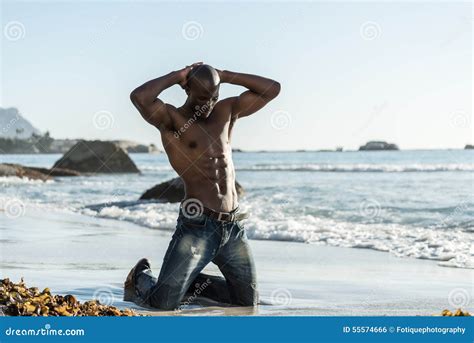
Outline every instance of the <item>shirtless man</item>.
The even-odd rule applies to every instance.
[[[247,215],[238,211],[238,200],[235,184],[235,172],[232,159],[231,140],[232,129],[237,119],[248,116],[262,108],[280,93],[280,84],[273,80],[254,75],[219,70],[199,62],[147,82],[131,92],[131,100],[144,119],[160,131],[163,145],[171,165],[183,180],[185,187],[185,197],[181,204],[176,228],[164,258],[158,278],[152,274],[148,259],[141,259],[129,273],[124,286],[124,300],[151,307],[167,310],[178,309],[185,294],[191,293],[195,284],[206,286],[198,294],[238,306],[256,306],[258,299],[255,266],[242,221]],[[158,98],[161,92],[178,83],[186,92],[188,97],[181,107],[166,104]],[[248,89],[239,96],[218,100],[220,83],[237,84]],[[209,262],[216,263],[225,278],[213,277],[200,273]]]

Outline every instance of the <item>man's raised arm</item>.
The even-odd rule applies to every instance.
[[[250,115],[261,109],[269,102],[278,96],[280,89],[280,84],[276,81],[256,75],[232,72],[223,70],[225,71],[218,71],[222,83],[228,83],[242,86],[249,89],[233,100],[232,107],[233,116],[238,118]]]
[[[166,105],[161,100],[157,98],[162,91],[176,84],[179,84],[184,87],[187,75],[194,66],[201,64],[200,62],[168,74],[147,82],[133,90],[130,95],[130,99],[145,120],[159,129],[164,126],[169,127],[171,121],[168,115]]]

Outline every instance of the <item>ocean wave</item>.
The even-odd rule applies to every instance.
[[[174,171],[172,167],[168,165],[140,165],[139,167],[141,171]]]
[[[325,218],[319,218],[309,215],[295,217],[276,211],[271,212],[253,213],[245,222],[245,226],[250,239],[267,240],[282,240],[354,248],[364,248],[388,252],[400,257],[409,257],[439,261],[440,265],[444,266],[466,268],[474,268],[471,247],[474,241],[474,233],[456,229],[448,230],[407,226],[396,224],[371,224],[351,223]],[[151,228],[171,231],[175,228],[178,209],[178,204],[170,204],[134,201],[121,203],[96,205],[87,207],[81,211],[85,214],[105,218],[127,221]]]
[[[178,204],[160,203],[153,201],[125,201],[123,202],[107,203],[91,205],[81,209],[80,212],[87,215],[96,216],[102,218],[114,219],[128,221],[143,226],[155,229],[162,229],[170,231],[174,229],[176,225],[177,214],[179,206]]]
[[[21,184],[42,184],[47,183],[49,184],[55,182],[54,180],[45,180],[45,181],[37,179],[38,180],[32,179],[13,176],[1,176],[0,179],[0,184],[8,185],[9,184],[16,184],[14,185]]]
[[[440,265],[453,267],[468,268],[474,268],[472,257],[471,246],[474,241],[474,234],[457,229],[449,230],[439,230],[416,227],[411,227],[395,224],[367,224],[340,222],[330,219],[324,219],[306,216],[303,220],[294,218],[284,219],[278,222],[271,222],[257,218],[249,219],[247,226],[250,238],[257,239],[298,241],[315,244],[325,244],[333,246],[352,248],[362,248],[388,252],[400,257],[408,257],[440,261]]]
[[[474,171],[474,164],[414,164],[408,165],[386,164],[257,164],[253,166],[235,169],[238,171],[291,171],[300,172],[304,171],[321,172],[395,172],[430,172],[463,171]]]

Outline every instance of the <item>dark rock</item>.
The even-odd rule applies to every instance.
[[[76,144],[60,159],[54,164],[53,169],[57,168],[66,169],[89,173],[141,173],[125,150],[115,143],[95,140],[97,141],[80,141]]]
[[[51,178],[49,175],[17,164],[0,164],[0,176],[16,177],[27,178],[35,180],[41,180],[45,181]]]
[[[389,143],[382,141],[370,141],[364,145],[359,148],[359,151],[371,151],[390,150],[399,150],[398,146],[395,144]]]
[[[172,203],[181,202],[185,196],[184,185],[182,178],[178,177],[159,184],[148,190],[140,197],[140,200],[145,200],[154,199],[161,200],[164,202],[168,202]],[[238,196],[241,197],[244,195],[244,189],[236,180],[235,184]]]
[[[468,144],[463,148],[466,149],[474,149],[474,145],[470,145]]]
[[[78,176],[85,175],[82,173],[74,170],[61,168],[50,168],[52,169],[33,167],[26,167],[29,169],[54,177],[65,177]]]
[[[65,176],[78,176],[83,175],[76,171],[66,169],[56,168],[51,169],[34,167],[29,167],[16,164],[0,164],[0,176],[8,176],[26,178],[37,180],[47,180],[52,178],[50,177]]]

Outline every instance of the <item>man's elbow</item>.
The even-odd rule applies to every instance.
[[[135,104],[137,101],[138,103],[140,96],[139,98],[139,93],[137,89],[134,89],[130,94],[130,98],[131,102]]]
[[[139,89],[137,88],[138,89],[134,89],[130,94],[130,99],[134,106],[138,109],[142,108],[143,104],[143,97]]]
[[[267,99],[268,97],[270,101],[271,100],[275,98],[279,95],[281,88],[281,86],[279,82],[275,81],[273,81],[272,85],[266,93]]]
[[[279,94],[281,90],[281,84],[279,82],[275,81],[274,84],[274,95],[276,98]]]

